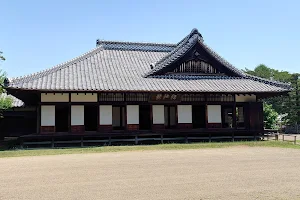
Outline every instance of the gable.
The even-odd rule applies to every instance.
[[[175,74],[198,75],[217,75],[234,76],[239,76],[238,74],[229,69],[221,63],[204,49],[200,42],[196,42],[189,50],[185,52],[185,54],[178,58],[174,61],[152,74],[155,75]]]

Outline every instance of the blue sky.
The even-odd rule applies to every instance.
[[[281,1],[277,0],[198,0],[180,1],[172,0],[131,1],[111,0],[107,1],[101,0],[70,1],[66,0],[36,1],[29,0],[25,1],[5,0],[0,3],[0,48],[7,60],[0,64],[0,69],[4,69],[10,77],[21,76],[49,68],[78,56],[90,50],[96,46],[96,39],[128,41],[140,41],[153,42],[176,43],[189,33],[193,28],[197,28],[203,36],[206,43],[227,60],[239,68],[248,68],[252,69],[259,64],[263,63],[270,67],[280,70],[286,70],[292,72],[300,72],[298,59],[300,54],[300,1],[296,0]]]

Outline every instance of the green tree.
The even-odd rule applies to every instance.
[[[278,114],[272,107],[272,105],[265,103],[263,105],[264,116],[265,128],[270,129],[274,129],[278,128],[277,124]]]
[[[298,92],[300,87],[299,78],[298,80],[299,75],[297,74],[292,74],[286,71],[281,71],[270,68],[263,64],[259,64],[254,70],[250,70],[246,68],[244,71],[249,74],[253,75],[267,79],[290,83],[293,89],[292,90],[289,94],[288,96],[284,96],[274,97],[262,100],[266,103],[272,105],[272,107],[277,113],[282,114],[289,114],[283,119],[290,124],[294,124],[296,123],[300,124],[300,110],[299,112],[300,106],[300,92]]]
[[[2,116],[2,112],[3,110],[11,108],[12,104],[12,99],[7,97],[1,94],[5,92],[4,83],[4,81],[6,77],[6,73],[4,72],[0,69],[0,117]],[[4,61],[5,60],[4,55],[3,57],[1,50],[0,53],[0,60]]]

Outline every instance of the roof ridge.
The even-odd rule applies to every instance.
[[[271,80],[264,78],[252,75],[245,73],[246,77],[246,78],[256,81],[262,82],[270,85],[274,85],[278,87],[282,87],[286,89],[291,89],[291,85],[288,83],[283,82],[274,80]]]
[[[102,49],[102,48],[103,47],[99,46],[85,53],[70,60],[64,62],[60,64],[54,66],[50,68],[45,69],[38,72],[37,72],[23,76],[17,77],[9,78],[9,82],[28,81],[34,78],[39,78],[49,74],[50,73],[63,69],[71,64],[87,57]]]
[[[151,45],[156,46],[154,45],[165,46],[176,47],[177,45],[178,44],[170,43],[166,43],[150,42],[140,42],[128,41],[112,40],[106,40],[98,39],[97,38],[96,43],[97,46],[102,44],[103,43],[120,44],[124,44],[141,45]]]

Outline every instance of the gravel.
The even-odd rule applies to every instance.
[[[0,159],[0,199],[67,199],[137,199],[141,200],[146,199],[237,199],[300,199],[300,151],[295,149],[252,147],[241,147],[213,149],[145,151],[84,154],[7,158]]]

